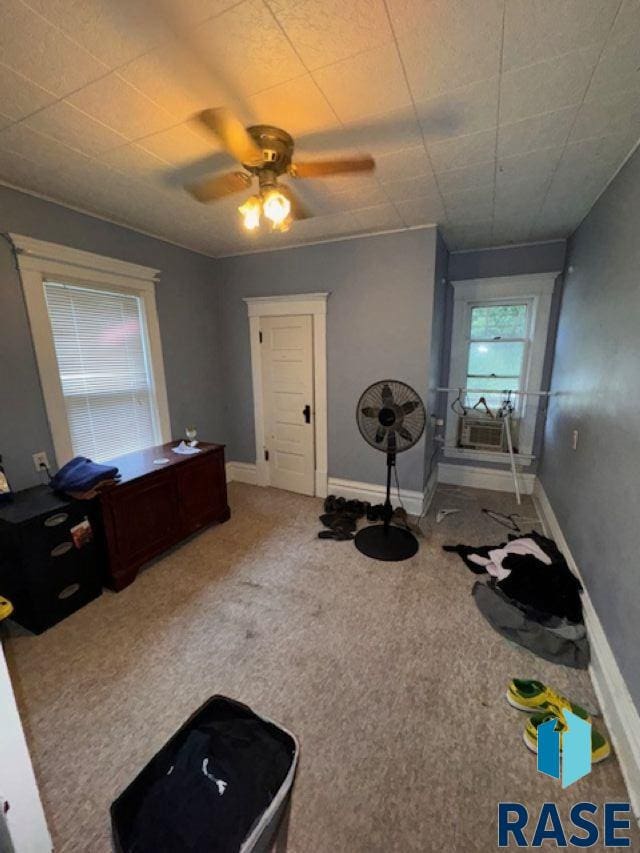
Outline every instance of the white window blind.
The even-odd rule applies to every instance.
[[[52,329],[58,366],[74,454],[88,457],[96,461],[106,460],[156,444],[158,440],[157,414],[147,348],[147,337],[142,300],[136,295],[48,281],[44,281],[46,303]]]

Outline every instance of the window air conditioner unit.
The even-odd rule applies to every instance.
[[[474,414],[459,417],[459,446],[464,448],[494,451],[503,451],[506,442],[504,426],[504,420],[500,418],[495,419],[488,416],[481,416]]]

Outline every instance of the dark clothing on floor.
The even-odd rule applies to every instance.
[[[457,553],[469,569],[476,574],[486,574],[486,568],[483,566],[470,560],[469,557],[472,553],[488,558],[490,551],[496,546],[487,546],[473,547],[460,544],[458,545],[447,545],[443,546],[443,550],[447,552]]]
[[[551,561],[547,564],[530,553],[510,553],[502,559],[501,568],[509,571],[508,576],[498,580],[492,577],[487,582],[477,581],[473,589],[474,600],[480,611],[494,629],[508,639],[553,662],[577,668],[587,668],[590,658],[589,644],[584,626],[580,593],[583,587],[570,570],[565,559],[553,541],[533,531],[527,535]],[[473,554],[488,559],[490,552],[508,545],[503,543],[499,545],[475,547],[464,545],[444,546],[445,551],[457,553],[471,571],[478,575],[487,573],[485,567],[472,559]],[[508,536],[510,541],[520,538],[520,534]]]
[[[584,625],[571,623],[566,620],[555,617],[545,618],[541,613],[534,619],[532,611],[523,607],[503,593],[497,584],[478,581],[473,586],[473,596],[479,610],[492,627],[505,638],[526,648],[546,660],[574,668],[587,669],[590,659],[590,649]]]
[[[511,599],[523,605],[533,608],[541,613],[567,619],[573,623],[582,622],[581,585],[577,578],[572,574],[563,556],[553,541],[533,531],[526,536],[532,539],[550,559],[551,563],[546,565],[532,555],[510,554],[503,562],[503,566],[511,571],[509,576],[497,582],[497,586]],[[507,543],[497,546],[493,545],[474,548],[466,545],[444,546],[444,550],[458,553],[469,568],[476,574],[485,574],[484,568],[468,559],[472,553],[487,557],[489,552],[496,547],[504,547]],[[519,537],[509,536],[511,540]]]

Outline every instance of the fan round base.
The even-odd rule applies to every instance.
[[[386,531],[384,525],[371,525],[360,530],[355,537],[355,545],[360,552],[371,558],[386,561],[400,561],[408,559],[415,555],[419,548],[418,541],[412,533],[405,529],[390,525]]]

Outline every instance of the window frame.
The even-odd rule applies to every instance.
[[[449,379],[449,387],[466,387],[469,352],[471,342],[471,310],[475,307],[490,305],[527,304],[527,338],[520,382],[521,389],[541,390],[552,300],[557,273],[527,275],[458,281],[453,282],[454,298]],[[540,397],[518,397],[516,409],[519,419],[519,451],[516,461],[528,466],[534,459],[532,452]],[[508,453],[475,450],[456,447],[458,420],[448,409],[447,414],[444,455],[448,457],[500,462],[508,459]]]
[[[156,438],[158,445],[171,440],[170,420],[155,289],[160,274],[159,270],[21,235],[8,234],[14,246],[25,299],[44,401],[58,468],[74,457],[52,330],[46,303],[44,284],[47,280],[97,290],[125,293],[139,297],[144,324],[145,346],[148,354]]]

